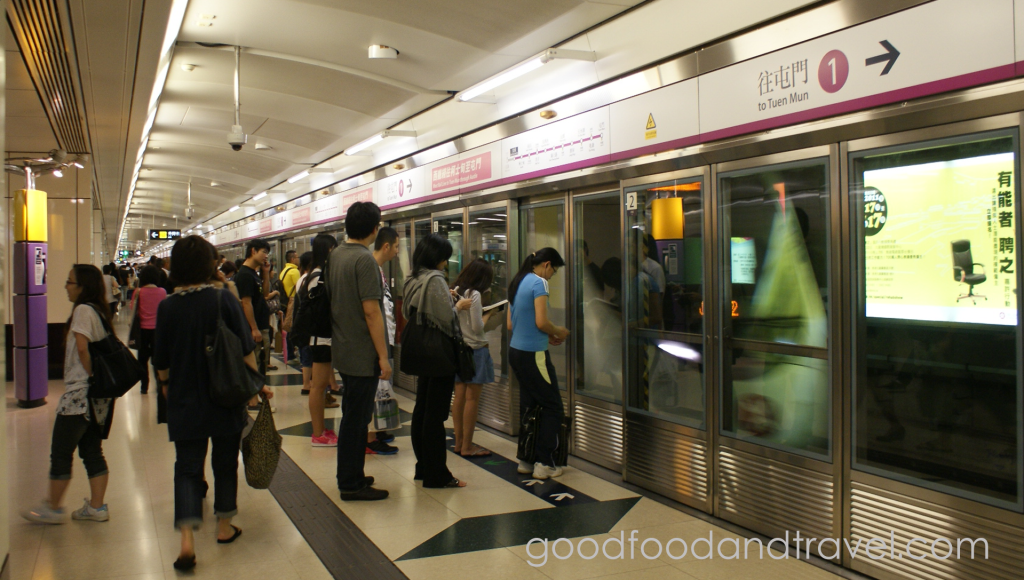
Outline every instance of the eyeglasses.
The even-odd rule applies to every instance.
[[[72,285],[76,286],[78,285],[77,282],[75,282],[69,279],[70,280],[66,280],[65,285]]]

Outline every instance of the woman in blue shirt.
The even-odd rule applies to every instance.
[[[554,455],[559,446],[567,443],[558,439],[564,415],[562,401],[557,384],[556,373],[548,351],[548,345],[561,345],[570,333],[567,328],[554,325],[548,318],[548,281],[565,262],[556,249],[546,247],[527,256],[509,288],[508,294],[511,305],[508,317],[508,327],[512,334],[509,351],[509,362],[520,384],[520,412],[522,418],[528,409],[539,406],[541,410],[538,419],[534,457],[520,457],[519,473],[532,473],[535,480],[562,475],[562,469],[555,464]]]

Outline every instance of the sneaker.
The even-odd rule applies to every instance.
[[[327,430],[319,437],[315,436],[311,437],[311,443],[312,447],[337,447],[338,443],[337,437],[333,438],[329,436]]]
[[[519,459],[519,464],[516,471],[520,474],[532,474],[534,470],[534,464]]]
[[[385,443],[392,443],[395,439],[395,435],[387,432],[378,432],[376,435],[376,440]]]
[[[558,477],[562,475],[563,471],[561,467],[550,467],[545,465],[540,462],[535,463],[532,475],[534,479],[543,480],[547,479],[550,477]]]
[[[65,523],[63,508],[52,509],[49,504],[48,500],[43,500],[40,505],[29,510],[24,511],[22,515],[26,520],[37,523],[54,525]]]
[[[340,492],[340,498],[344,501],[376,501],[386,499],[389,495],[389,491],[377,489],[368,485],[361,490],[354,492]]]
[[[88,499],[86,499],[83,507],[78,510],[72,512],[71,518],[75,520],[84,520],[100,522],[104,522],[109,520],[109,513],[106,503],[99,508],[92,508]]]
[[[335,431],[330,429],[325,429],[323,433],[324,435],[334,439],[334,441],[338,439],[337,435]]]
[[[391,446],[376,439],[375,441],[368,443],[366,447],[366,454],[394,455],[398,452],[398,447]]]

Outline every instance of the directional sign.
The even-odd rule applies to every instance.
[[[550,497],[557,501],[561,501],[567,498],[570,499],[574,499],[575,496],[566,492],[561,493],[553,494]]]
[[[534,479],[527,479],[529,480],[524,480],[523,482],[526,486],[531,487],[534,485],[538,484],[543,485],[544,483],[543,481]]]
[[[151,229],[149,232],[149,239],[154,240],[171,240],[180,238],[181,234],[181,230],[159,230]]]
[[[1015,74],[1014,0],[987,0],[983,2],[964,2],[960,0],[937,0],[922,5],[699,76],[699,122],[702,142],[745,134],[1010,78]]]

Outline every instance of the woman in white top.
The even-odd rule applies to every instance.
[[[68,324],[65,348],[64,377],[66,391],[58,401],[51,445],[51,456],[49,495],[40,505],[23,513],[23,517],[36,523],[61,524],[65,522],[62,501],[71,479],[73,456],[76,448],[85,465],[91,490],[91,499],[87,499],[84,506],[70,515],[74,520],[107,521],[109,517],[104,498],[108,480],[108,469],[102,450],[102,441],[108,431],[113,407],[110,399],[89,399],[88,394],[89,382],[92,376],[92,363],[88,348],[89,343],[103,339],[111,328],[108,302],[110,295],[105,286],[103,274],[94,265],[80,264],[72,267],[65,285],[68,299],[75,304]]]
[[[478,258],[466,266],[455,281],[453,292],[460,299],[456,306],[463,340],[473,351],[475,374],[471,377],[456,377],[454,398],[452,410],[455,438],[454,451],[464,456],[489,456],[492,452],[473,444],[473,436],[478,415],[479,399],[483,385],[494,381],[494,364],[484,332],[484,325],[493,311],[483,315],[483,294],[489,292],[493,279],[493,269],[489,263]]]
[[[112,314],[116,314],[118,310],[118,306],[120,298],[120,285],[115,278],[116,268],[113,264],[109,264],[103,268],[103,276],[109,309]]]

